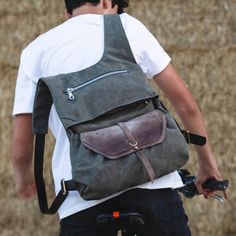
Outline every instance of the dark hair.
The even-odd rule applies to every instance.
[[[129,5],[129,0],[112,0],[112,6],[115,7],[113,6],[118,5],[118,14],[120,14],[124,12],[124,8],[127,8]]]
[[[68,13],[72,14],[73,10],[74,9],[81,6],[86,3],[91,3],[95,5],[96,5],[101,1],[99,0],[65,0],[65,5],[68,12]],[[123,13],[123,9],[129,6],[129,0],[112,0],[112,6],[118,5],[118,14],[119,14]]]

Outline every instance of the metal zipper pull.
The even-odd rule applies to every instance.
[[[70,100],[74,100],[75,98],[72,92],[75,90],[72,88],[68,88],[65,90],[65,94],[69,95],[68,96],[69,101]]]

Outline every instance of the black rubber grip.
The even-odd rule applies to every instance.
[[[218,180],[209,179],[203,184],[203,188],[211,190],[224,191],[228,188],[229,184],[229,180],[225,179],[227,180],[218,181]]]

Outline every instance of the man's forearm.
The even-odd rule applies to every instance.
[[[14,131],[13,134],[11,146],[11,161],[13,166],[15,170],[16,180],[15,178],[16,186],[16,190],[20,196],[24,199],[29,199],[35,196],[36,190],[34,178],[32,168],[33,145],[34,137],[32,131],[32,114],[22,114],[15,117]]]
[[[195,148],[198,154],[199,159],[199,163],[200,165],[204,163],[204,165],[208,164],[213,166],[217,166],[215,160],[212,155],[212,152],[207,132],[203,117],[201,112],[194,98],[190,95],[184,109],[178,109],[178,105],[176,105],[177,109],[176,110],[185,128],[186,129],[191,132],[194,133],[198,134],[207,138],[207,143],[203,146],[197,146],[196,144]],[[192,105],[188,105],[188,101],[190,103]]]
[[[11,161],[13,166],[15,170],[16,176],[18,178],[25,175],[27,172],[32,170],[32,152],[31,155],[27,155],[21,156],[18,154],[12,154],[11,157]]]
[[[14,168],[18,177],[22,175],[22,176],[26,174],[32,167],[33,144],[32,122],[32,116],[30,115],[20,115],[15,118],[14,130],[11,145],[11,161]]]

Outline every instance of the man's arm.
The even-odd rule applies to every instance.
[[[15,170],[16,180],[16,189],[20,196],[24,199],[29,199],[36,195],[36,190],[34,178],[32,169],[33,145],[34,137],[32,131],[32,114],[20,114],[15,117],[14,124],[13,135],[11,145],[11,161]]]
[[[154,80],[158,86],[163,92],[174,108],[183,123],[183,124],[188,131],[207,137],[207,143],[203,146],[196,146],[196,149],[198,156],[199,169],[196,181],[196,185],[199,192],[204,194],[205,197],[207,197],[213,193],[208,192],[202,188],[202,185],[208,178],[212,178],[218,180],[222,180],[221,176],[218,169],[217,164],[213,155],[208,138],[207,132],[206,130],[201,112],[195,100],[183,82],[180,78],[173,66],[170,63],[162,72],[154,76]]]

